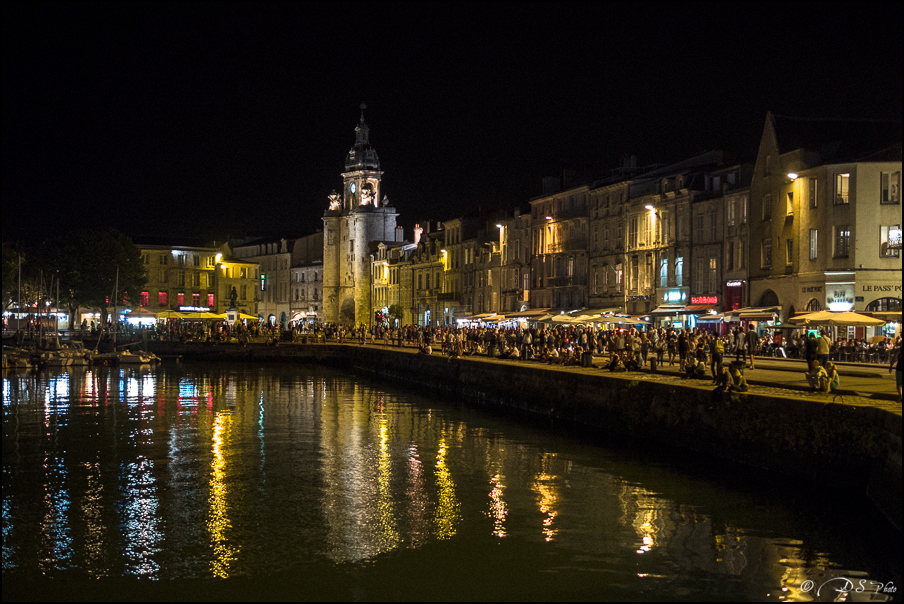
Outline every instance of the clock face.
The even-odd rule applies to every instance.
[[[351,193],[354,194],[356,191],[356,185],[355,183],[351,183],[350,188]]]

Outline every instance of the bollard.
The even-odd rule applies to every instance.
[[[658,361],[656,357],[653,357],[649,359],[650,365],[650,372],[652,373],[656,373],[657,369]]]

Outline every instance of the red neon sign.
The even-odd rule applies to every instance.
[[[718,300],[717,296],[699,296],[691,298],[691,304],[718,304]]]

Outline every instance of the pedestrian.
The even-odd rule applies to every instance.
[[[754,355],[757,351],[758,339],[756,331],[749,326],[745,336],[747,352],[750,362],[750,369],[755,369],[755,364]]]
[[[820,335],[817,339],[817,348],[816,357],[822,367],[827,367],[832,344],[832,340],[827,335],[825,329],[820,329]]]
[[[806,363],[810,366],[811,361],[815,361],[817,357],[818,342],[817,341],[814,332],[810,332],[805,342],[804,349]]]

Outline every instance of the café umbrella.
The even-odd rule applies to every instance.
[[[842,326],[865,327],[876,327],[885,325],[885,321],[853,312],[842,312],[818,311],[788,319],[788,323],[795,325],[806,326]]]

